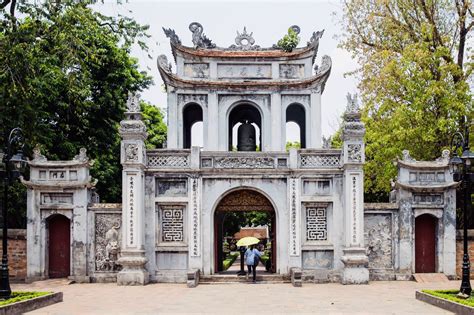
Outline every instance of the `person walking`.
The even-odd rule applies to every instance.
[[[251,245],[246,251],[244,255],[248,270],[248,274],[249,276],[252,271],[253,275],[253,283],[256,283],[256,268],[258,264],[259,260],[262,255],[262,253],[256,249],[254,245]]]

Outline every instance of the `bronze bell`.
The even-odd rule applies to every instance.
[[[247,121],[245,121],[238,129],[238,143],[237,147],[238,151],[256,151],[256,131],[254,126],[252,125]]]

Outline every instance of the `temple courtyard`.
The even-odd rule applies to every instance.
[[[64,295],[64,302],[36,310],[30,314],[151,314],[178,313],[233,314],[281,314],[304,313],[335,314],[448,314],[450,313],[415,299],[415,291],[419,289],[441,288],[459,288],[460,281],[455,281],[440,283],[418,283],[411,281],[372,282],[368,285],[355,285],[345,286],[337,283],[319,284],[305,284],[300,289],[285,283],[278,284],[252,283],[200,285],[196,288],[188,288],[183,284],[151,284],[144,286],[118,286],[114,283],[102,284],[69,284],[64,280],[48,280],[27,284],[14,284],[12,290],[43,290],[62,291]]]

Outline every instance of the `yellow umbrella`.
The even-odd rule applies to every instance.
[[[236,245],[239,246],[248,246],[256,244],[257,244],[261,241],[257,238],[253,237],[244,237],[239,240]]]

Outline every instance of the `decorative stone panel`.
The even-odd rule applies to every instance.
[[[365,214],[364,219],[365,223],[365,242],[367,249],[367,254],[369,258],[369,268],[374,269],[388,269],[393,268],[392,253],[393,252],[392,245],[392,223],[391,214]]]
[[[217,69],[219,79],[272,79],[272,73],[271,64],[218,64]]]
[[[157,240],[158,244],[167,243],[183,243],[185,239],[184,235],[185,221],[185,207],[182,205],[159,205],[158,209],[159,213],[159,231]]]
[[[331,180],[329,179],[306,179],[308,180],[303,180],[303,195],[309,195],[307,196],[316,195],[330,195],[331,193]]]
[[[362,144],[348,144],[347,146],[348,162],[358,162],[358,163],[362,162]]]
[[[341,159],[339,154],[335,155],[312,154],[300,154],[300,164],[301,168],[324,168],[341,167]]]
[[[299,79],[304,77],[304,64],[280,64],[279,69],[279,74],[280,78],[287,79]]]
[[[185,77],[196,78],[209,78],[209,64],[207,63],[185,63],[184,66],[184,75]]]
[[[332,269],[333,267],[334,254],[333,251],[325,250],[318,251],[303,251],[302,256],[302,263],[303,269]]]
[[[231,168],[248,169],[248,168],[252,169],[256,168],[261,169],[270,169],[275,168],[275,162],[274,158],[270,157],[232,157],[218,157],[214,158],[214,168]]]
[[[188,192],[187,187],[187,179],[166,179],[156,178],[156,196],[187,196]]]
[[[190,164],[188,155],[148,155],[148,161],[147,165],[151,168],[189,168]]]
[[[73,203],[73,193],[41,193],[41,197],[40,204],[43,205],[72,205]]]
[[[121,241],[121,233],[122,215],[119,213],[95,213],[95,271],[103,271],[116,272],[120,270],[121,266],[117,262],[120,255]]]
[[[327,224],[327,205],[309,204],[305,204],[306,228],[306,241],[325,241],[328,239]]]
[[[444,199],[443,194],[429,193],[414,193],[413,196],[413,203],[415,204],[428,205],[441,205],[444,203]]]

